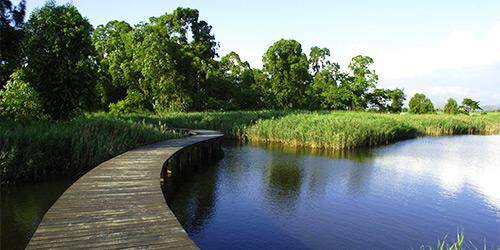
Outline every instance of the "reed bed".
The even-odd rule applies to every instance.
[[[154,142],[182,136],[182,134],[168,130],[165,126],[142,123],[132,122],[111,117],[102,116],[83,117],[67,122],[37,122],[26,125],[8,122],[0,122],[0,183],[5,183],[22,180],[39,180],[54,176],[73,176],[81,174],[96,166],[100,163],[119,154],[136,147]]]
[[[188,112],[166,113],[157,115],[153,114],[132,114],[117,116],[121,119],[133,122],[143,122],[151,124],[166,124],[172,128],[182,128],[205,129],[221,131],[225,133],[226,137],[241,139],[246,135],[247,128],[259,120],[273,119],[295,113],[302,113],[301,111],[291,112],[268,110],[264,110],[260,111],[231,111],[209,112]],[[101,113],[96,116],[107,116],[109,114]]]
[[[500,133],[500,115],[496,113],[481,115],[446,115],[442,114],[424,115],[396,114],[385,114],[365,112],[341,112],[317,113],[306,113],[294,114],[275,119],[261,120],[246,130],[246,136],[250,141],[280,143],[292,146],[304,146],[314,148],[325,148],[338,150],[351,149],[361,147],[388,144],[400,140],[422,136],[452,135],[459,134],[493,134]]]

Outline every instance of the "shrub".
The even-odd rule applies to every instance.
[[[460,111],[457,102],[453,98],[449,98],[446,104],[443,109],[444,113],[451,114],[458,114]]]
[[[111,114],[121,114],[136,113],[140,113],[145,111],[145,108],[143,104],[144,102],[144,97],[139,93],[136,91],[131,90],[127,91],[127,97],[123,100],[119,101],[116,103],[112,103],[109,105],[109,109]]]
[[[0,117],[18,122],[25,123],[34,119],[43,119],[45,117],[38,93],[27,83],[23,79],[23,73],[21,70],[17,70],[12,74],[11,78],[7,83],[4,90],[0,90]]]
[[[416,93],[411,99],[409,103],[410,114],[411,113],[418,114],[422,114],[431,113],[435,111],[434,107],[430,99],[427,98],[424,94]]]

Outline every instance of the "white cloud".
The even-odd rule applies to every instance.
[[[500,62],[500,21],[499,21],[485,32],[476,32],[469,30],[458,30],[452,31],[442,40],[425,46],[405,47],[406,46],[358,49],[364,53],[373,56],[375,60],[378,73],[385,79],[395,79],[408,78],[447,69],[455,69],[482,66]]]

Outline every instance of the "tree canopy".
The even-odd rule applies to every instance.
[[[308,70],[309,66],[307,56],[303,53],[301,44],[294,40],[289,40],[281,39],[269,47],[263,57],[263,65],[264,73],[268,75],[270,86],[270,92],[275,100],[275,104],[274,108],[287,109],[302,108],[306,106],[306,101],[305,97],[306,89],[310,83],[311,77]]]
[[[443,109],[444,113],[451,114],[458,114],[460,112],[459,107],[455,99],[451,98],[449,98]]]
[[[41,8],[36,10],[32,13],[26,26],[25,48],[26,60],[26,76],[28,81],[39,94],[46,112],[54,119],[64,119],[83,109],[89,109],[95,100],[95,85],[97,68],[95,62],[95,51],[91,39],[92,26],[78,11],[73,5],[57,5],[53,2],[48,2]]]
[[[117,113],[149,111],[159,113],[173,111],[180,111],[256,109],[369,110],[381,112],[401,112],[406,97],[402,89],[377,88],[379,77],[373,68],[374,61],[370,56],[356,55],[345,69],[332,60],[333,56],[329,48],[313,46],[307,55],[298,41],[291,39],[281,39],[272,44],[262,57],[263,69],[252,68],[250,64],[234,52],[218,56],[218,45],[210,25],[201,19],[198,10],[187,8],[178,8],[171,12],[133,26],[123,21],[111,21],[94,29],[72,4],[59,5],[51,1],[32,13],[27,23],[23,22],[25,4],[23,0],[16,8],[9,0],[0,0],[2,29],[2,64],[0,84],[6,82],[12,72],[17,69],[25,73],[16,75],[16,82],[24,82],[23,89],[34,89],[43,109],[53,119],[66,119],[81,111],[102,109]],[[410,113],[427,113],[435,111],[432,102],[422,94],[417,94],[410,101]],[[462,103],[461,109],[471,112],[480,108],[479,103],[467,98]]]
[[[425,95],[420,93],[416,93],[410,100],[409,103],[409,107],[410,113],[418,114],[422,114],[431,113],[435,111],[434,106],[430,99],[428,99]]]
[[[481,108],[478,101],[475,101],[469,98],[464,98],[462,102],[462,107],[464,110],[464,111],[468,113],[473,112],[477,110],[481,110]]]
[[[5,85],[11,75],[22,63],[21,44],[24,34],[23,30],[26,7],[26,1],[24,0],[20,1],[18,5],[14,6],[10,0],[0,0],[0,67],[0,90],[4,84]]]

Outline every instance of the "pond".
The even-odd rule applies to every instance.
[[[260,145],[228,145],[224,147],[225,157],[215,165],[202,171],[183,184],[169,187],[167,199],[169,205],[195,243],[203,249],[265,249],[402,249],[417,248],[423,244],[434,244],[446,235],[451,240],[455,239],[457,232],[464,231],[467,246],[482,248],[485,242],[489,247],[500,247],[500,136],[455,136],[451,137],[427,137],[404,141],[386,146],[346,153],[334,153]]]
[[[455,136],[451,137],[425,137],[367,150],[358,150],[354,152],[337,152],[287,148],[276,145],[248,145],[228,144],[224,146],[225,157],[216,164],[201,171],[182,184],[168,187],[168,203],[194,242],[204,249],[259,249],[263,248],[298,249],[329,249],[333,248],[368,249],[400,249],[417,248],[422,244],[434,244],[446,234],[453,239],[458,231],[463,231],[467,239],[480,249],[486,241],[489,248],[500,247],[500,136]],[[45,212],[74,180],[7,186],[1,188],[0,249],[23,249]]]

